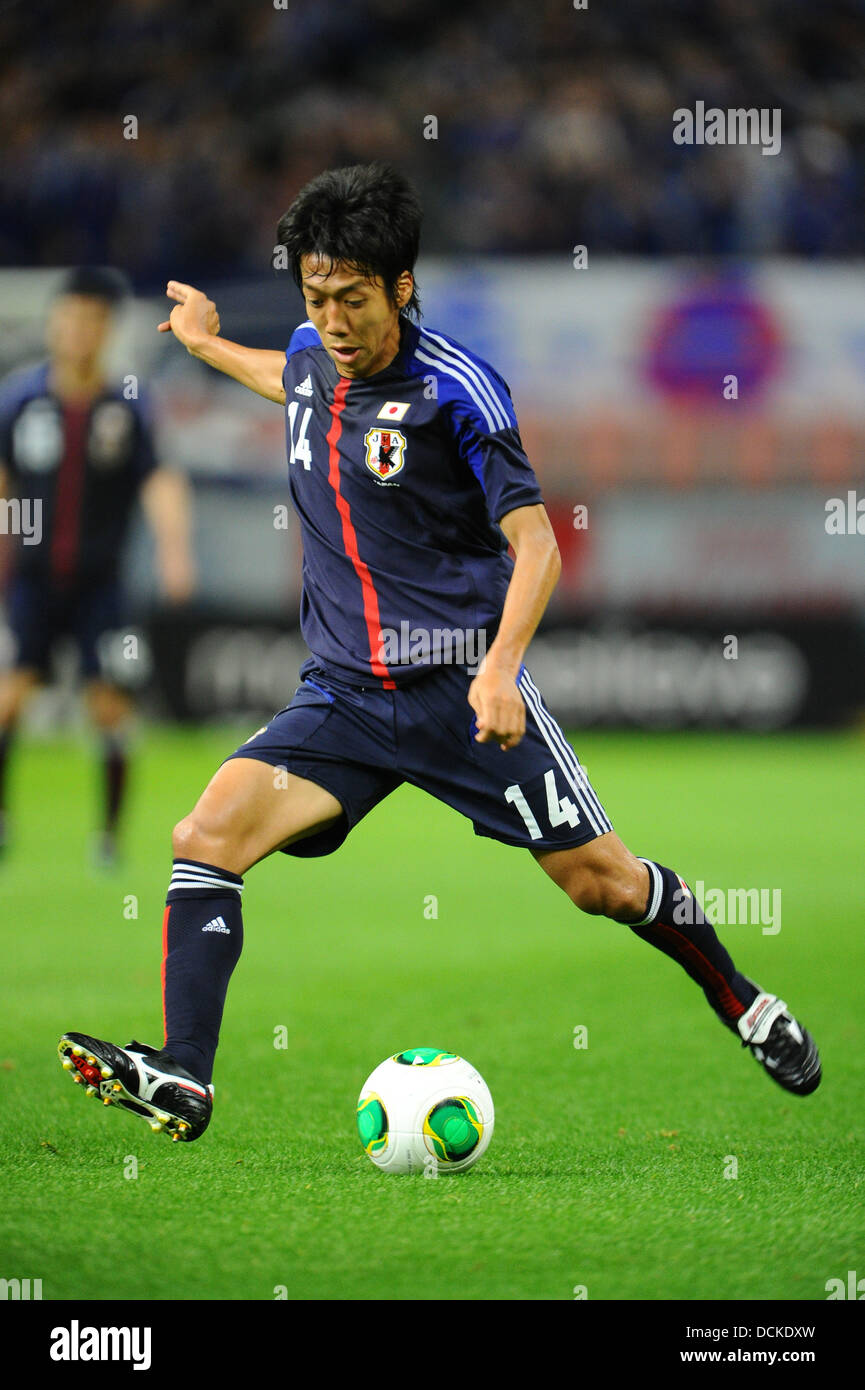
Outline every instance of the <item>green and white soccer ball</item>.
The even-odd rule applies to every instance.
[[[483,1078],[470,1063],[455,1054],[433,1048],[412,1048],[389,1057],[374,1070],[360,1091],[357,1110],[357,1124],[361,1143],[372,1162],[383,1172],[401,1174],[421,1171],[430,1176],[461,1172],[471,1167],[486,1150],[494,1129],[494,1109],[491,1094]]]

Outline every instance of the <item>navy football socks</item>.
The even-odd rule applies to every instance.
[[[752,982],[739,972],[690,889],[675,872],[652,861],[641,859],[649,870],[650,884],[646,915],[642,921],[628,925],[637,935],[679,963],[693,980],[702,987],[710,1005],[729,1028],[736,1031],[736,1021],[747,1008],[759,992]]]
[[[176,859],[166,900],[163,935],[163,989],[165,1032],[164,1051],[206,1086],[210,1083],[229,980],[240,955],[243,941],[241,905],[242,878],[228,871],[196,861]]]
[[[198,861],[175,860],[165,909],[163,979],[165,1027],[164,1051],[205,1085],[210,1084],[228,983],[242,950],[241,876]],[[650,886],[645,918],[628,926],[641,938],[675,960],[703,990],[711,1007],[731,1030],[758,993],[756,986],[738,971],[687,885],[670,869],[643,858],[649,872]]]
[[[125,735],[114,732],[109,732],[102,735],[102,753],[104,796],[104,829],[107,834],[113,834],[116,830],[127,781],[128,758]]]

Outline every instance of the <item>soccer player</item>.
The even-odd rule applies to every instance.
[[[286,409],[289,486],[303,541],[302,631],[311,652],[292,702],[221,765],[192,811],[174,830],[174,862],[163,927],[164,1045],[158,1048],[132,1041],[123,1048],[79,1032],[65,1034],[58,1045],[63,1065],[92,1094],[134,1110],[176,1140],[197,1139],[211,1120],[213,1066],[228,983],[242,947],[242,876],[274,851],[306,856],[329,855],[371,809],[404,781],[424,789],[471,819],[476,833],[525,849],[581,910],[613,919],[677,962],[701,988],[715,1014],[779,1084],[800,1095],[815,1090],[821,1076],[817,1049],[783,1002],[741,974],[676,872],[632,853],[615,833],[573,751],[543,701],[522,659],[561,571],[558,551],[538,485],[522,447],[508,387],[493,367],[443,333],[420,325],[414,273],[421,212],[411,187],[387,165],[325,171],[298,194],[277,230],[310,316],[293,332],[286,352],[253,350],[222,339],[216,306],[192,286],[169,281],[170,317],[161,325],[194,355]],[[465,659],[469,633],[484,653],[476,673]]]
[[[108,380],[104,359],[117,308],[126,292],[123,277],[108,268],[79,267],[66,275],[51,307],[47,332],[48,361],[13,372],[0,386],[0,495],[18,494],[4,503],[21,520],[7,595],[8,619],[17,647],[14,668],[0,676],[0,849],[7,843],[5,776],[16,726],[27,699],[46,676],[56,639],[68,633],[76,642],[89,713],[100,737],[105,801],[96,857],[105,866],[115,861],[117,833],[127,775],[127,742],[132,703],[113,671],[105,670],[100,639],[126,621],[117,567],[135,503],[139,497],[154,535],[162,586],[170,601],[185,601],[193,585],[186,482],[181,475],[157,466],[146,409],[141,398],[127,399],[122,386]]]

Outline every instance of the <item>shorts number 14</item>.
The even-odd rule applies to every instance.
[[[579,812],[571,799],[567,796],[559,797],[554,770],[550,768],[545,775],[548,814],[551,827],[555,828],[565,823],[573,828],[579,824]],[[542,838],[542,833],[523,791],[519,784],[513,784],[504,791],[505,798],[514,805],[521,815],[532,839]]]

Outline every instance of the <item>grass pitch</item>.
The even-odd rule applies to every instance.
[[[826,1299],[825,1281],[865,1267],[862,1160],[865,921],[861,889],[865,751],[861,738],[581,735],[573,740],[616,827],[628,846],[712,887],[782,889],[782,930],[765,935],[758,923],[720,929],[739,967],[785,999],[816,1036],[824,1061],[823,1085],[808,1099],[779,1090],[711,1015],[700,992],[678,968],[623,927],[578,913],[525,853],[474,837],[469,823],[425,795],[405,787],[372,813],[334,857],[304,862],[278,855],[246,875],[246,947],[230,988],[217,1066],[215,1119],[199,1143],[172,1146],[134,1117],[87,1100],[60,1070],[54,1047],[64,1029],[161,1044],[160,933],[172,824],[186,812],[220,760],[248,731],[146,731],[135,768],[124,866],[108,878],[86,868],[96,780],[86,747],[72,740],[22,742],[13,778],[16,842],[0,871],[4,937],[0,1058],[2,1200],[0,1277],[42,1278],[44,1299],[294,1299],[494,1299],[689,1300]],[[353,1122],[357,1093],[368,1072],[390,1052],[428,1043],[466,1055],[485,1076],[496,1102],[496,1131],[488,1153],[467,1175],[435,1180],[380,1175],[361,1151]],[[587,1047],[574,1047],[577,1027],[587,1028]]]

